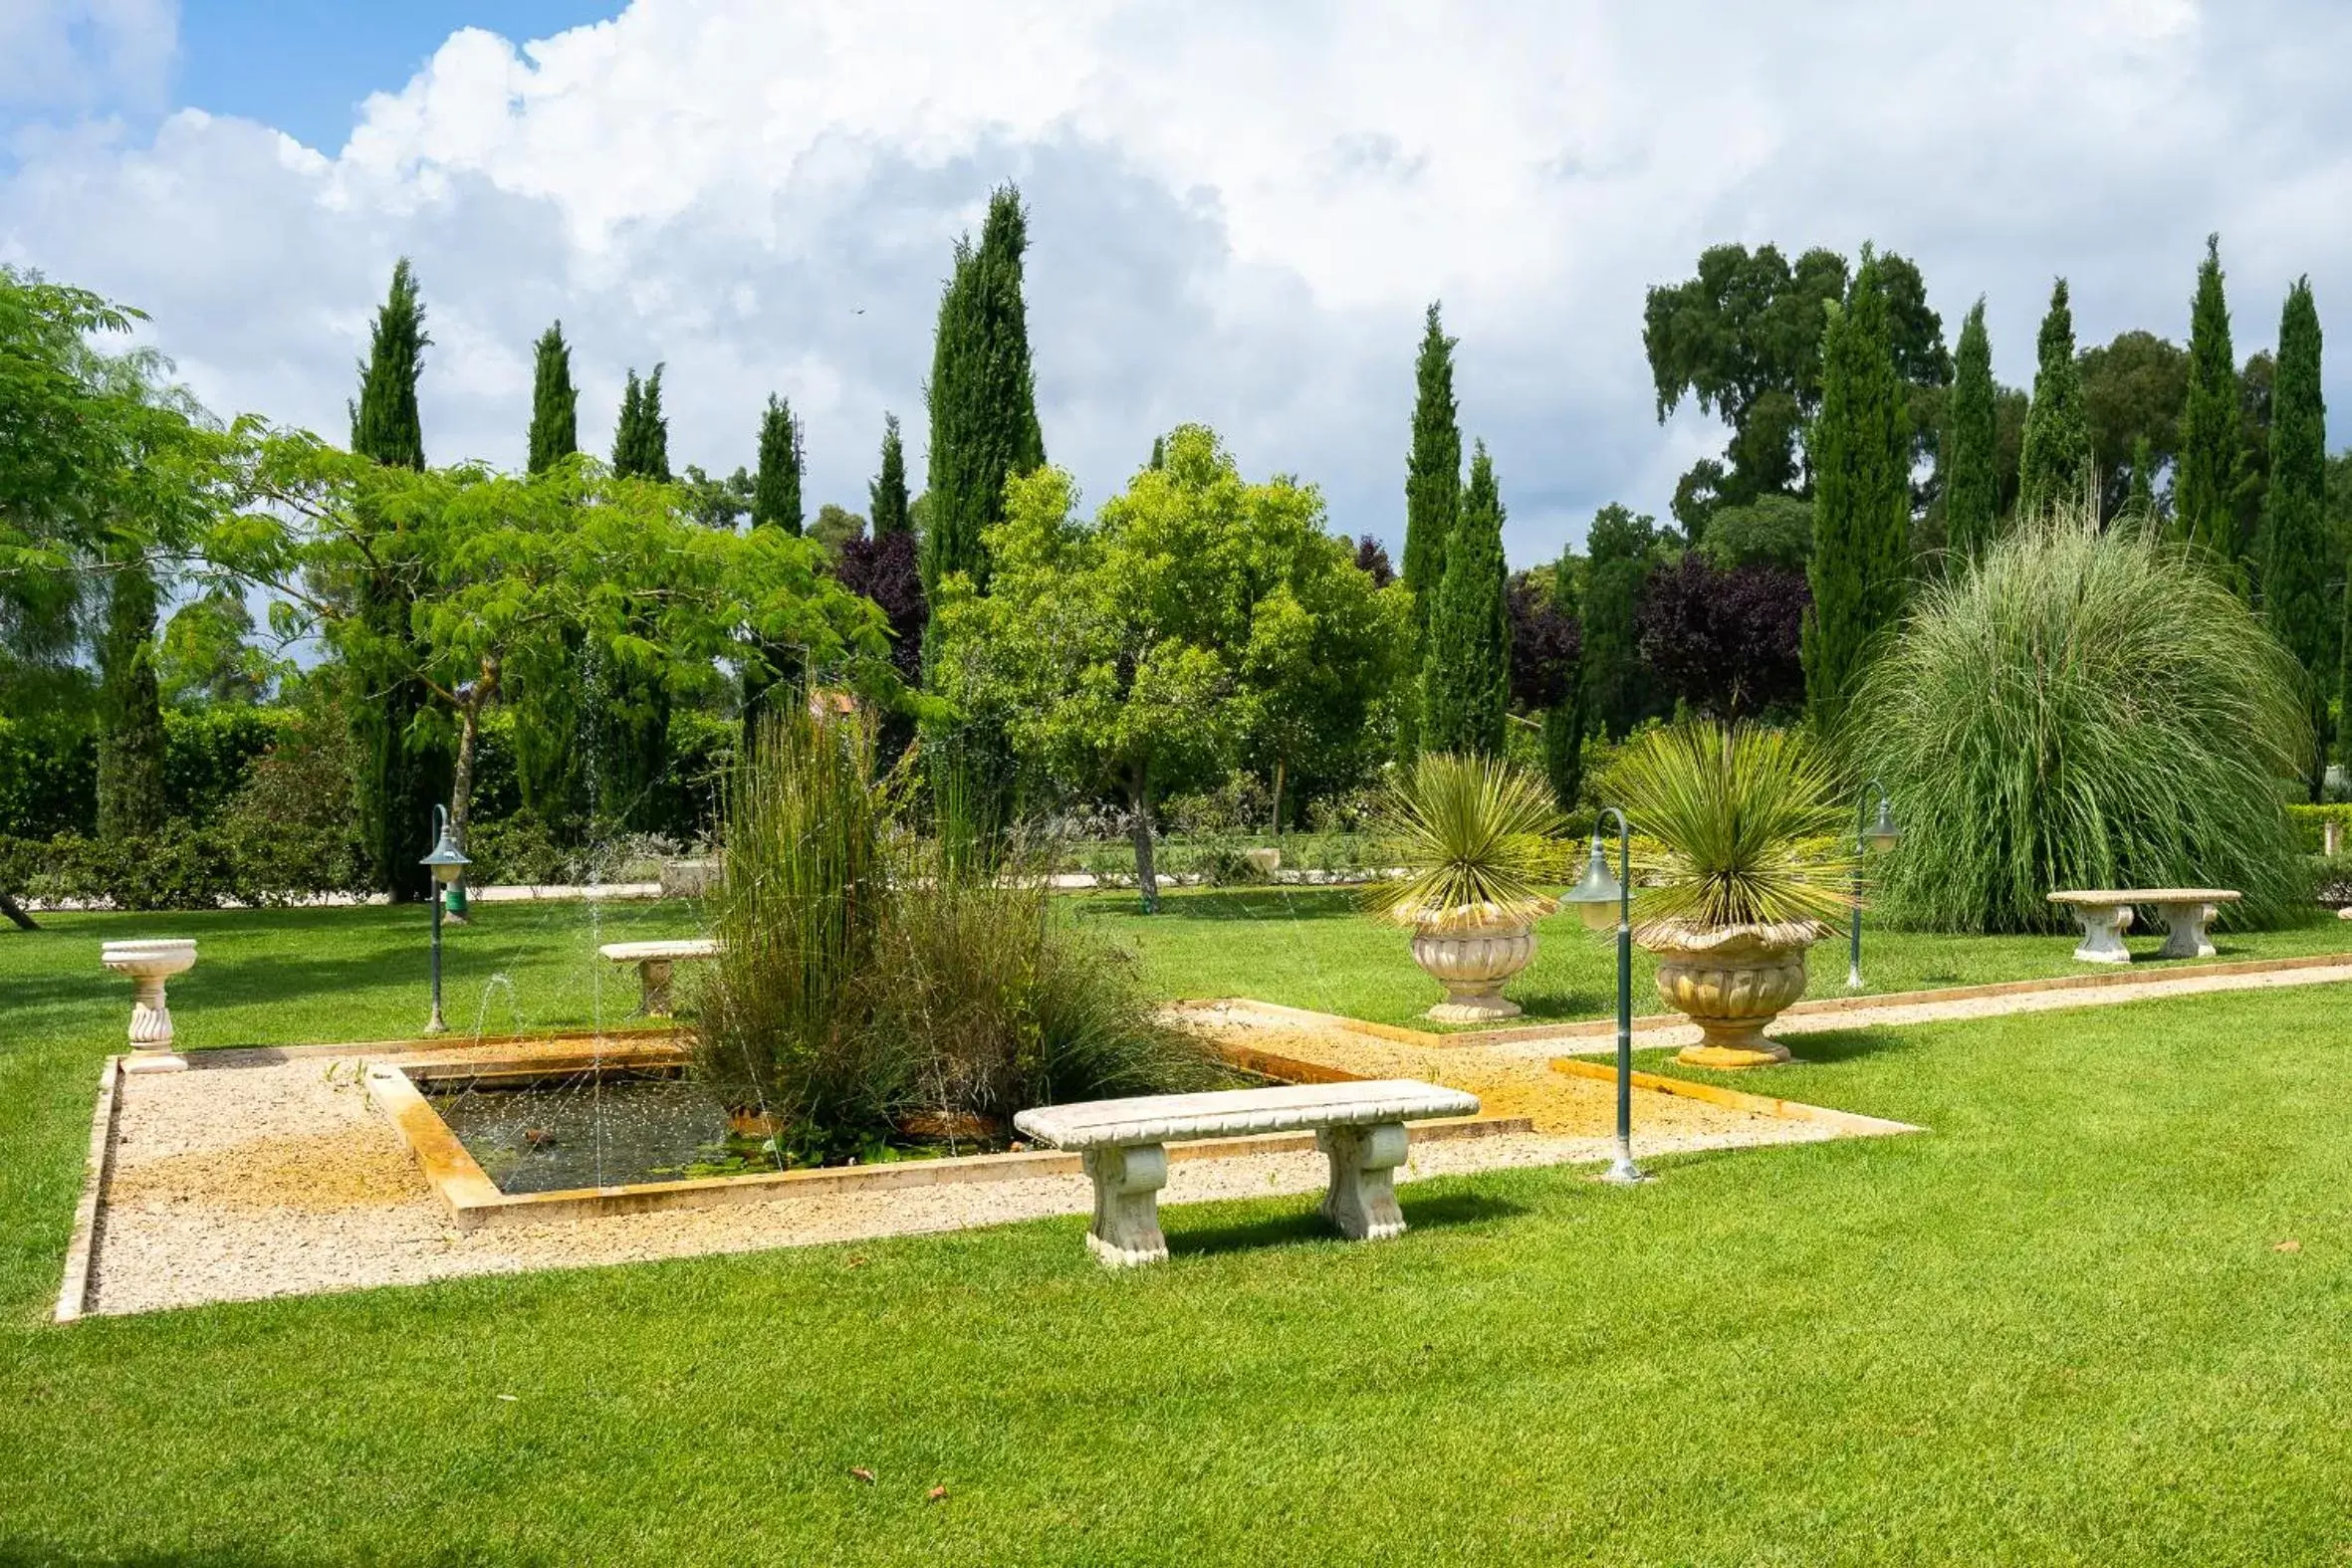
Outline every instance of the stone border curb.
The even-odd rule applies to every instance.
[[[53,1321],[63,1324],[77,1321],[87,1313],[97,1247],[100,1207],[111,1164],[121,1055],[109,1055],[103,1067],[92,1122],[91,1141]]]

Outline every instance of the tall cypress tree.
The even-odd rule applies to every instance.
[[[2200,267],[2193,302],[2189,356],[2189,383],[2182,417],[2173,526],[2180,536],[2231,562],[2238,558],[2238,540],[2234,505],[2240,440],[2240,390],[2216,234],[2209,236],[2207,256]]]
[[[1842,722],[1853,683],[1899,615],[1908,587],[1911,443],[1906,400],[1893,363],[1889,316],[1876,258],[1867,248],[1842,308],[1830,308],[1822,341],[1822,395],[1807,454],[1815,486],[1814,550],[1808,567],[1814,601],[1804,622],[1802,651],[1809,709],[1818,727],[1833,733]]]
[[[878,541],[892,535],[911,532],[912,525],[899,422],[894,414],[886,413],[877,474],[869,486],[869,516],[871,536]]]
[[[448,768],[442,749],[417,735],[415,722],[430,696],[416,673],[421,658],[414,645],[410,614],[418,563],[402,556],[396,536],[385,531],[371,566],[361,571],[355,584],[355,617],[367,632],[365,650],[354,659],[353,728],[359,751],[357,818],[373,882],[397,901],[422,897],[430,887],[429,874],[417,863],[426,848],[432,809],[446,794]],[[421,302],[409,261],[397,260],[385,302],[375,315],[358,397],[351,404],[352,452],[384,465],[421,470],[425,464],[417,390],[423,348],[429,344]]]
[[[778,527],[797,537],[802,534],[804,525],[803,488],[804,463],[801,428],[785,400],[772,393],[763,412],[758,441],[758,464],[751,511],[753,527]]]
[[[1584,683],[1582,668],[1582,622],[1570,551],[1564,550],[1554,569],[1553,607],[1559,613],[1579,620],[1578,661],[1568,669],[1563,694],[1543,715],[1540,739],[1543,768],[1561,812],[1574,811],[1581,783],[1581,748],[1585,730]]]
[[[2126,515],[2148,524],[2154,523],[2158,515],[2154,484],[2156,462],[2150,438],[2144,434],[2135,438],[2132,455],[2130,484],[2124,510]]]
[[[1945,515],[1949,547],[1963,559],[1974,559],[1994,540],[1999,526],[1999,491],[1997,392],[1992,367],[1983,297],[1968,312],[1958,342],[1955,376],[1943,449]]]
[[[923,571],[927,593],[948,573],[966,571],[985,588],[984,532],[1002,520],[1006,480],[1045,464],[1023,291],[1026,217],[1017,188],[1008,185],[993,192],[978,248],[959,242],[950,281],[941,301],[929,386],[928,527],[923,543]]]
[[[2307,783],[2311,801],[2319,801],[2323,788],[2328,686],[2337,669],[2338,616],[2332,612],[2331,584],[2336,572],[2324,504],[2325,418],[2321,376],[2321,327],[2307,276],[2288,291],[2280,323],[2270,430],[2270,478],[2267,492],[2261,583],[2265,618],[2307,674],[2315,736],[2319,738]]]
[[[163,781],[165,742],[154,663],[158,590],[142,551],[120,550],[110,577],[106,629],[99,648],[101,675],[97,788],[99,835],[110,842],[158,830],[166,815]]]
[[[533,408],[528,437],[528,472],[539,475],[579,450],[577,413],[578,392],[573,380],[570,348],[558,320],[536,341]]]
[[[2078,366],[2066,279],[2057,279],[2038,336],[2038,366],[2024,428],[2019,470],[2018,515],[2031,517],[2060,503],[2083,498],[2093,478],[2092,450]]]
[[[1413,668],[1420,668],[1426,663],[1427,631],[1444,574],[1446,551],[1461,511],[1462,447],[1454,387],[1452,351],[1457,341],[1443,332],[1440,303],[1434,302],[1426,309],[1424,334],[1416,360],[1416,388],[1406,480],[1406,527],[1401,576],[1412,595],[1414,622]],[[1401,755],[1409,759],[1420,747],[1417,705],[1408,701],[1398,737]]]
[[[1509,620],[1506,565],[1501,534],[1505,513],[1490,457],[1481,441],[1476,448],[1456,527],[1446,546],[1446,564],[1429,620],[1424,658],[1422,744],[1426,750],[1492,756],[1503,752],[1509,701]]]
[[[661,819],[660,789],[668,772],[669,691],[660,676],[614,667],[603,673],[596,753],[594,811],[605,828],[648,828]],[[620,416],[616,424],[612,465],[615,476],[669,483],[666,421],[659,404],[663,366],[659,364],[641,382],[632,368],[627,373]],[[649,637],[653,630],[649,615],[633,615],[632,631]]]
[[[1165,457],[1164,436],[1155,435],[1146,468],[1152,471],[1164,470],[1165,465]]]
[[[579,747],[582,706],[580,698],[582,640],[576,631],[565,635],[563,656],[544,668],[508,674],[508,701],[517,718],[512,730],[517,784],[525,810],[550,832],[569,832],[574,820],[587,809],[587,775]],[[535,341],[532,417],[528,429],[528,472],[540,475],[578,452],[578,390],[572,376],[571,351],[558,321]]]

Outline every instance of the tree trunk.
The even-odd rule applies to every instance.
[[[452,840],[462,852],[467,844],[472,784],[481,711],[498,695],[499,667],[495,661],[484,659],[478,680],[469,688],[459,689],[460,736],[453,771],[449,822]],[[462,870],[452,886],[440,894],[448,905],[451,917],[462,921],[466,918],[465,877]]]
[[[1147,765],[1138,763],[1131,770],[1128,788],[1131,810],[1131,837],[1134,848],[1138,882],[1143,914],[1155,914],[1158,909],[1158,895],[1153,859],[1153,837],[1150,822],[1150,790]]]
[[[1285,762],[1278,758],[1275,765],[1272,795],[1271,833],[1278,846],[1282,828],[1282,810],[1285,776]]]
[[[40,929],[35,921],[7,891],[0,891],[0,916],[4,916],[21,930],[31,931]]]

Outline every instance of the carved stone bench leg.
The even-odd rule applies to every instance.
[[[2084,933],[2084,940],[2072,956],[2079,962],[2110,964],[2130,964],[2131,956],[2120,936],[2134,923],[2134,910],[2128,905],[2105,906],[2073,905],[2072,911]]]
[[[1317,1143],[1329,1160],[1329,1188],[1321,1210],[1343,1235],[1356,1240],[1383,1239],[1401,1234],[1407,1229],[1393,1191],[1393,1169],[1404,1162],[1408,1148],[1407,1130],[1400,1122],[1376,1125],[1328,1128],[1318,1132]]]
[[[2162,904],[2158,911],[2169,927],[2168,938],[2160,953],[2162,958],[2212,958],[2218,954],[2205,929],[2218,911],[2213,903]]]
[[[1087,1239],[1089,1250],[1108,1267],[1131,1267],[1167,1259],[1168,1249],[1157,1217],[1157,1192],[1165,1185],[1167,1164],[1163,1145],[1102,1146],[1084,1151],[1081,1162],[1094,1187],[1094,1216]]]
[[[674,961],[666,959],[646,959],[639,962],[641,990],[641,1012],[648,1017],[667,1017],[672,1011],[671,987]]]

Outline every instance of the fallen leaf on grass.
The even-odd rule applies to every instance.
[[[862,1266],[868,1261],[863,1255],[853,1255],[847,1259],[845,1266],[851,1268]]]
[[[876,1479],[875,1473],[871,1468],[863,1466],[852,1466],[849,1471],[851,1476],[869,1485],[874,1484]]]
[[[944,1500],[948,1495],[948,1490],[943,1484],[931,1487],[927,1494],[927,1500],[933,1502]]]
[[[507,1402],[518,1402],[520,1397],[507,1393],[502,1393],[495,1395],[496,1400]]]
[[[2298,1239],[2289,1238],[2276,1243],[2273,1248],[2274,1251],[2294,1253],[2301,1251],[2301,1245]]]

